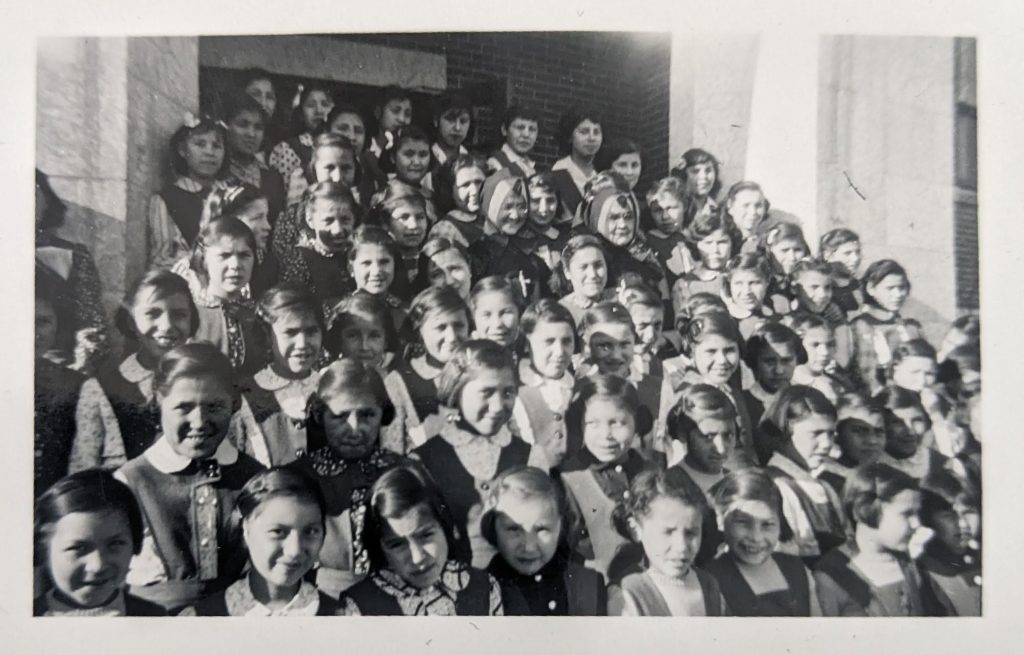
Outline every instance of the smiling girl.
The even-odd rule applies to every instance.
[[[689,224],[697,216],[701,214],[709,214],[718,209],[717,199],[722,186],[722,181],[720,177],[720,164],[716,157],[708,151],[698,148],[692,148],[682,154],[678,163],[671,171],[672,175],[680,178],[685,184],[687,192],[693,200],[689,207],[686,223]]]
[[[570,238],[562,252],[560,269],[569,293],[561,298],[559,302],[570,312],[578,325],[584,312],[596,304],[614,296],[614,290],[606,290],[608,278],[607,262],[602,247],[602,242],[596,237],[585,233]]]

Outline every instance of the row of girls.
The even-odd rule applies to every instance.
[[[745,180],[723,191],[715,156],[695,148],[640,200],[633,191],[643,163],[635,144],[604,145],[599,115],[571,109],[559,126],[567,156],[546,172],[529,158],[540,123],[527,109],[511,108],[501,129],[507,141],[487,160],[461,150],[472,114],[455,93],[441,100],[435,141],[411,126],[409,97],[388,89],[376,114],[381,131],[368,144],[362,116],[311,86],[296,108],[307,129],[264,153],[260,137],[269,114],[249,86],[226,106],[224,120],[188,116],[170,149],[180,178],[154,198],[150,219],[151,269],[132,287],[115,318],[129,351],[81,374],[52,357],[62,333],[76,324],[67,279],[36,273],[36,615],[699,615],[898,616],[980,614],[980,356],[977,318],[955,320],[937,351],[901,311],[911,289],[909,274],[895,260],[877,260],[862,270],[860,237],[847,229],[829,231],[812,254],[798,225],[773,219],[761,187]],[[60,200],[44,188],[50,213]]]

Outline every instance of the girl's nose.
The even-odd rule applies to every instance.
[[[410,560],[414,565],[418,565],[427,559],[428,554],[424,548],[414,541],[410,545]]]
[[[86,571],[92,574],[98,573],[104,569],[107,559],[100,548],[96,548],[84,558],[83,563]]]
[[[282,552],[288,556],[294,556],[300,554],[302,551],[302,546],[300,534],[296,531],[292,531],[282,543]]]

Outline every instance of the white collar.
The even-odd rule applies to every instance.
[[[120,375],[128,382],[134,384],[139,384],[147,380],[151,380],[153,376],[153,372],[142,366],[138,359],[138,353],[133,353],[122,361],[118,368]]]
[[[186,176],[180,176],[175,181],[174,186],[191,193],[197,193],[203,190],[202,185],[191,178]]]
[[[193,460],[180,455],[174,451],[165,436],[161,434],[154,444],[143,453],[146,459],[158,470],[166,474],[178,473],[188,467]],[[232,465],[238,461],[239,453],[226,436],[215,451],[214,458],[220,466]]]
[[[254,382],[262,389],[269,391],[278,391],[290,386],[297,386],[305,390],[307,389],[312,390],[317,384],[319,380],[319,373],[315,370],[310,372],[305,378],[297,379],[290,379],[282,376],[273,371],[271,366],[268,365],[254,375]]]
[[[46,602],[47,610],[45,616],[79,617],[86,616],[92,617],[107,616],[126,616],[125,594],[123,590],[119,590],[115,596],[107,604],[93,608],[80,608],[63,602],[56,597],[55,590],[51,589],[46,595]]]
[[[448,158],[444,151],[437,142],[434,142],[431,147],[431,151],[433,155],[435,162],[442,165],[447,162]],[[458,149],[459,156],[468,154],[468,150],[461,144]]]
[[[753,383],[747,390],[752,396],[763,404],[767,410],[768,406],[776,399],[776,394],[768,393],[756,379]]]
[[[586,184],[596,176],[596,168],[594,173],[590,175],[585,174],[572,159],[571,155],[558,160],[552,167],[552,170],[566,170],[582,195],[584,193]]]
[[[454,447],[459,448],[470,446],[480,447],[486,444],[502,448],[510,444],[513,436],[507,421],[495,435],[486,436],[464,430],[457,425],[458,413],[448,413],[447,418],[438,435]]]
[[[556,380],[550,379],[543,376],[534,369],[529,359],[525,357],[519,361],[518,371],[520,382],[524,386],[545,388],[558,387],[567,390],[571,393],[575,381],[571,373],[567,369],[562,377]]]
[[[414,372],[424,379],[430,381],[438,377],[442,373],[442,368],[435,368],[426,362],[425,356],[419,356],[410,360],[410,365]]]
[[[229,616],[247,616],[258,617],[281,616],[315,616],[319,608],[319,594],[316,587],[308,581],[301,581],[299,590],[295,595],[282,609],[270,609],[257,600],[252,593],[248,574],[231,585],[225,592],[225,602]]]
[[[525,164],[532,169],[535,165],[533,160],[517,153],[507,142],[503,144],[501,149],[512,163],[516,163]]]
[[[803,468],[794,461],[778,452],[775,452],[766,465],[777,468],[785,473],[795,480],[807,482],[818,482],[811,473]]]

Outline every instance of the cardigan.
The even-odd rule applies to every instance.
[[[506,615],[547,616],[607,616],[607,592],[604,578],[601,574],[574,561],[566,553],[557,553],[537,574],[525,575],[515,570],[499,554],[493,558],[487,570],[501,584]]]
[[[811,616],[811,590],[808,571],[799,557],[776,552],[771,555],[787,584],[787,588],[759,595],[755,593],[739,568],[733,555],[725,552],[704,567],[717,581],[728,606],[736,616]]]

